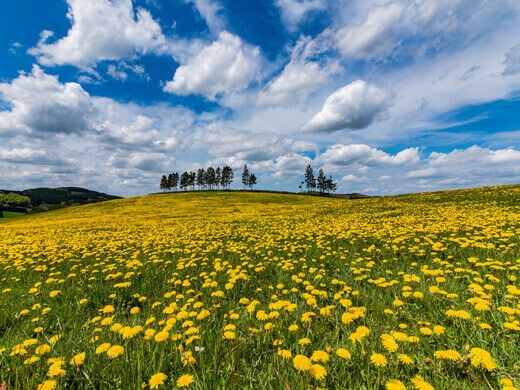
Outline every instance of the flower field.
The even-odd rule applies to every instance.
[[[98,388],[309,389],[519,389],[520,379],[520,186],[499,187],[348,201],[340,199],[278,194],[217,192],[165,194],[118,200],[0,221],[0,380],[10,389]]]

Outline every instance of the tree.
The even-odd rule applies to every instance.
[[[323,170],[324,169],[320,168],[319,173],[317,180],[317,187],[320,192],[321,193],[325,192],[326,188],[326,184],[327,180]]]
[[[244,186],[244,188],[245,190],[248,185],[249,187],[250,178],[249,169],[248,171],[247,165],[244,165],[243,174],[242,172],[242,177],[241,181]]]
[[[337,188],[337,185],[333,180],[331,175],[329,175],[329,177],[325,182],[325,188],[329,194],[331,192],[335,192]]]
[[[221,175],[221,184],[223,188],[225,188],[229,189],[231,184],[233,181],[234,174],[232,168],[227,165],[223,167]]]
[[[305,182],[307,189],[308,192],[316,187],[316,181],[314,176],[313,169],[311,166],[312,165],[308,165],[306,169],[305,176]]]
[[[168,180],[166,176],[167,175],[163,175],[160,182],[160,189],[164,192],[166,191],[168,184]]]
[[[250,174],[249,179],[249,184],[251,191],[253,187],[253,186],[257,184],[257,179],[255,174]]]
[[[195,187],[196,177],[196,173],[191,171],[190,171],[188,175],[188,186],[191,186],[191,188],[193,191]]]
[[[189,183],[189,175],[186,171],[182,173],[180,177],[180,188],[181,190],[185,190]]]
[[[206,173],[206,182],[210,189],[212,189],[216,182],[216,176],[215,169],[212,167],[208,167]]]
[[[199,190],[206,185],[206,173],[204,169],[202,168],[201,168],[197,170],[196,182],[197,186],[198,184]]]
[[[172,190],[173,186],[174,177],[173,173],[172,173],[168,175],[167,184],[167,190],[170,191]]]
[[[178,172],[174,172],[173,175],[172,188],[176,190],[174,191],[177,191],[177,187],[179,182],[179,176]]]
[[[215,173],[215,184],[218,190],[221,183],[221,168],[219,167],[217,167]]]

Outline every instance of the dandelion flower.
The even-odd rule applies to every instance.
[[[321,365],[319,364],[314,364],[310,367],[309,371],[310,373],[315,379],[320,380],[324,379],[326,377],[327,373],[326,369]]]
[[[454,350],[443,350],[439,351],[435,351],[434,356],[438,359],[451,360],[456,361],[461,359],[461,357],[460,353]]]
[[[86,354],[87,353],[83,352],[76,355],[70,360],[70,364],[74,366],[81,366],[85,360]]]
[[[310,359],[303,355],[296,355],[293,359],[293,364],[296,369],[300,371],[308,371],[311,367],[311,363]]]
[[[310,358],[312,362],[327,362],[329,359],[329,354],[324,351],[320,350],[316,350],[312,355],[311,358]]]
[[[57,382],[54,380],[48,380],[44,382],[37,387],[37,390],[53,390],[56,388]]]
[[[406,390],[406,386],[400,381],[395,379],[389,379],[385,384],[385,388],[388,390]]]
[[[187,387],[193,382],[194,378],[192,375],[188,374],[185,374],[178,378],[178,379],[176,383],[178,388],[179,386],[180,388],[184,387]]]
[[[111,344],[109,343],[102,343],[96,348],[95,352],[96,354],[100,354],[108,350],[111,346]]]
[[[118,345],[114,345],[107,350],[107,356],[111,358],[115,358],[123,354],[125,350],[124,349],[122,346]]]
[[[384,367],[387,365],[387,361],[384,355],[377,353],[373,353],[370,359],[373,364],[378,367]]]
[[[149,381],[149,385],[151,389],[156,389],[161,385],[163,385],[165,380],[167,379],[167,375],[166,375],[163,373],[160,372],[151,376]]]
[[[347,349],[343,348],[338,348],[336,352],[337,356],[338,356],[344,359],[349,359],[351,358],[351,354],[350,353]]]

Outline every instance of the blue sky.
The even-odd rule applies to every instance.
[[[258,178],[258,189],[297,190],[307,164],[331,174],[338,183],[338,192],[393,194],[520,182],[520,3],[515,0],[262,0],[258,1],[216,0],[58,0],[46,1],[5,2],[0,23],[0,188],[21,189],[42,186],[80,186],[124,196],[157,192],[161,174],[210,166],[231,165],[238,177],[245,163]]]

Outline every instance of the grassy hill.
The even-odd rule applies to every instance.
[[[43,188],[27,189],[22,191],[0,190],[0,193],[6,194],[13,193],[30,198],[30,203],[15,207],[0,204],[0,211],[4,211],[4,217],[19,215],[20,213],[46,211],[72,205],[77,205],[95,203],[108,200],[119,199],[119,197],[82,188],[76,187],[63,187],[59,188]]]
[[[0,221],[0,382],[5,381],[8,388],[35,388],[41,384],[66,388],[149,388],[163,377],[161,388],[187,387],[204,389],[281,388],[392,388],[428,388],[445,389],[504,388],[509,382],[518,387],[520,328],[520,185],[365,199],[354,201],[334,198],[262,193],[208,192],[164,194],[114,200]]]

